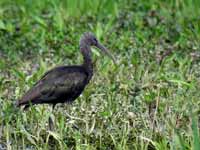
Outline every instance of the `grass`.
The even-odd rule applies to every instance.
[[[200,107],[199,96],[200,82],[200,23],[199,12],[200,4],[198,0],[171,0],[166,2],[157,0],[147,1],[128,0],[124,1],[120,0],[99,0],[93,1],[87,0],[81,1],[73,0],[60,1],[18,0],[14,1],[8,0],[0,0],[0,149],[48,150],[53,149],[114,149],[163,150],[173,149],[196,150],[200,149],[199,121]],[[16,108],[14,104],[46,71],[56,66],[66,64],[79,64],[83,61],[78,46],[80,35],[86,31],[93,31],[103,44],[107,46],[116,57],[118,65],[114,65],[107,57],[103,57],[94,49],[93,59],[96,60],[94,77],[82,95],[72,105],[59,105],[52,114],[50,106],[46,105],[33,106],[27,112]],[[48,116],[54,117],[55,131],[48,131]]]

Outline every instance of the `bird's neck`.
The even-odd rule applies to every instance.
[[[90,78],[92,77],[93,73],[93,66],[91,54],[91,50],[90,46],[86,45],[81,45],[80,50],[81,48],[81,52],[83,56],[83,65],[82,66],[84,67],[88,74]]]

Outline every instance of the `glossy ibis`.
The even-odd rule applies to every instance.
[[[51,70],[45,73],[42,77],[24,96],[17,102],[17,106],[21,106],[24,105],[26,109],[28,107],[31,105],[48,103],[53,105],[53,107],[58,103],[71,102],[75,100],[81,94],[85,87],[89,82],[92,77],[93,73],[93,65],[91,55],[91,46],[95,46],[101,50],[110,57],[115,62],[114,58],[113,57],[105,47],[99,43],[95,36],[91,33],[84,33],[80,40],[80,50],[83,56],[84,61],[82,65],[68,66],[62,66],[54,68]]]

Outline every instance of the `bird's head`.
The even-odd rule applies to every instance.
[[[102,51],[112,59],[115,64],[115,60],[113,56],[108,50],[107,48],[103,46],[91,32],[86,32],[86,34],[85,32],[81,38],[80,43],[80,45],[81,49],[87,47],[93,46],[96,47]]]

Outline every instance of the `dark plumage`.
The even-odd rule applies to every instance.
[[[53,104],[54,106],[58,103],[70,102],[76,99],[81,94],[85,87],[89,82],[92,77],[93,73],[93,69],[91,57],[91,51],[90,47],[95,46],[103,51],[108,55],[114,60],[114,59],[103,45],[100,44],[92,33],[84,33],[80,41],[80,49],[83,56],[84,62],[82,65],[78,66],[63,66],[54,68],[51,70],[45,73],[42,77],[24,96],[17,102],[17,106],[20,106],[25,105],[25,107],[29,107],[30,104],[34,105],[35,104],[41,104],[46,103]]]

